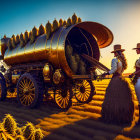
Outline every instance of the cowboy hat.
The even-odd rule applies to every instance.
[[[140,43],[137,43],[137,48],[133,48],[133,50],[138,49],[140,49]]]
[[[110,52],[112,53],[116,53],[114,52],[121,51],[121,52],[125,51],[125,49],[121,49],[121,45],[119,44],[115,45],[114,46],[114,51]]]

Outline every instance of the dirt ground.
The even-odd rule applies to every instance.
[[[108,124],[104,122],[100,121],[101,115],[102,104],[104,100],[105,91],[107,86],[109,82],[109,80],[104,80],[99,82],[95,81],[94,82],[96,89],[96,95],[93,96],[93,100],[89,103],[87,104],[83,104],[77,103],[77,102],[74,98],[73,100],[73,104],[72,106],[68,111],[64,112],[62,110],[57,108],[54,101],[44,101],[38,108],[34,109],[27,109],[23,107],[20,107],[17,103],[16,98],[7,98],[6,101],[0,102],[0,122],[4,118],[5,114],[10,114],[16,119],[19,124],[19,126],[21,126],[25,125],[27,121],[33,123],[37,128],[41,128],[45,136],[44,140],[140,140],[140,125],[136,125],[139,115],[138,104],[137,99],[135,94],[134,92],[133,99],[133,100],[135,104],[135,110],[133,118],[134,118],[133,121],[126,125],[122,125]],[[132,90],[134,91],[134,87],[131,85]]]

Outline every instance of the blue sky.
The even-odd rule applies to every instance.
[[[133,67],[135,61],[138,57],[134,51],[131,49],[137,46],[136,45],[140,40],[140,0],[0,0],[0,38],[5,34],[10,37],[14,34],[20,34],[22,31],[24,34],[25,30],[30,31],[34,26],[39,27],[40,23],[41,24],[45,25],[49,19],[50,23],[56,18],[58,21],[60,18],[65,19],[72,16],[74,12],[80,17],[81,17],[83,21],[91,21],[98,22],[106,26],[113,32],[114,36],[114,41],[110,46],[106,48],[101,50],[101,62],[110,67],[110,62],[114,54],[109,53],[113,50],[113,45],[120,43],[122,47],[126,49],[126,55],[128,59],[128,63],[129,68],[126,72],[133,71]]]

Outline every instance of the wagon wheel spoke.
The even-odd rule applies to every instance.
[[[83,103],[87,103],[92,100],[92,96],[94,95],[94,88],[92,82],[87,80],[83,80],[79,85],[79,83],[75,83],[77,84],[75,85],[73,90],[75,93],[74,93],[76,98],[78,102]],[[78,87],[78,88],[74,88],[76,87]]]
[[[21,104],[25,106],[30,106],[28,105],[32,104],[33,101],[35,97],[35,90],[34,83],[29,79],[25,77],[25,78],[22,79],[19,84],[19,96]]]
[[[69,108],[71,105],[71,97],[72,91],[71,93],[70,89],[56,89],[55,94],[54,92],[55,96],[54,94],[55,100],[56,102],[59,107],[63,109]]]

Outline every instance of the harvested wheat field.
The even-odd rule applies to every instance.
[[[105,91],[110,80],[106,79],[105,80],[99,81],[92,81],[95,85],[96,91],[96,95],[93,96],[93,99],[90,103],[86,104],[82,104],[78,103],[74,98],[73,101],[73,105],[68,111],[64,112],[60,109],[57,109],[54,102],[52,100],[50,101],[44,101],[41,105],[41,106],[35,109],[26,109],[22,107],[19,107],[17,103],[16,98],[7,98],[5,102],[0,102],[0,118],[1,122],[3,117],[4,119],[5,114],[10,114],[16,119],[19,124],[19,127],[25,125],[27,121],[33,123],[36,127],[37,128],[41,128],[45,137],[44,139],[49,140],[140,140],[140,125],[136,125],[139,116],[138,103],[135,94],[133,85],[131,85],[133,92],[134,111],[133,120],[130,124],[125,125],[109,124],[104,122],[100,120],[101,116],[102,104],[104,100],[105,92]],[[127,80],[130,82],[128,78]]]

